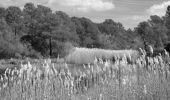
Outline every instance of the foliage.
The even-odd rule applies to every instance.
[[[110,49],[136,49],[140,47],[142,48],[146,48],[146,45],[152,45],[156,49],[163,49],[170,39],[170,34],[169,36],[170,28],[169,24],[170,20],[169,10],[167,7],[167,12],[165,16],[161,17],[154,15],[150,16],[150,19],[144,22],[139,23],[139,24],[134,30],[128,29],[126,30],[120,22],[116,22],[111,19],[107,19],[101,23],[95,23],[88,19],[83,17],[82,18],[74,17],[70,17],[65,13],[61,11],[52,11],[51,8],[41,5],[36,6],[32,3],[25,3],[23,10],[15,6],[10,6],[6,8],[0,7],[0,34],[1,42],[0,49],[1,47],[0,54],[5,55],[0,57],[9,58],[14,57],[15,53],[18,55],[30,57],[34,55],[35,57],[39,55],[39,57],[58,57],[59,53],[62,58],[66,55],[65,48],[65,43],[70,43],[74,46],[81,47],[95,48]]]

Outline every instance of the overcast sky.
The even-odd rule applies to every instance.
[[[32,2],[35,4],[39,4],[44,5],[49,7],[53,10],[56,11],[60,10],[66,12],[68,15],[73,16],[82,17],[86,17],[90,19],[95,22],[101,22],[105,20],[106,19],[112,19],[117,22],[121,22],[126,29],[128,28],[132,28],[132,29],[137,26],[139,22],[144,21],[148,19],[150,15],[157,15],[161,16],[165,15],[166,9],[169,4],[170,6],[170,0],[0,0],[0,6],[3,7],[7,7],[11,5],[13,5],[18,6],[22,8],[26,2]]]

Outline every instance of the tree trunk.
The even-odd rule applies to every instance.
[[[50,48],[50,59],[52,55],[52,42],[51,44],[52,40],[51,35],[49,40],[50,46],[49,44]]]
[[[16,27],[14,27],[14,32],[15,38],[16,40],[17,31]]]

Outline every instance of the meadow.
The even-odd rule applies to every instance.
[[[164,56],[159,55],[154,57],[147,57],[144,55],[137,59],[136,58],[136,63],[128,63],[126,57],[120,60],[116,60],[114,63],[109,60],[104,61],[101,59],[95,60],[93,64],[78,65],[74,64],[70,64],[58,62],[58,59],[33,59],[17,60],[19,59],[1,60],[0,63],[1,68],[0,85],[0,99],[3,100],[170,100],[170,78],[169,53]],[[166,60],[164,59],[166,56]]]

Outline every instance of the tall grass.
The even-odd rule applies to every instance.
[[[99,49],[95,48],[91,49],[87,48],[81,48],[75,47],[74,49],[73,47],[65,58],[65,60],[67,63],[76,64],[88,64],[88,63],[92,64],[94,62],[95,58],[107,59],[111,59],[122,58],[125,56],[126,58],[131,60],[134,61],[140,56],[139,52],[136,50],[111,50]]]
[[[31,60],[25,61],[26,63],[21,62],[20,69],[15,68],[13,69],[9,69],[7,68],[4,74],[0,76],[0,96],[1,100],[170,100],[170,75],[169,70],[170,72],[169,62],[164,60],[163,56],[148,57],[146,62],[146,56],[141,56],[135,63],[131,64],[128,63],[125,56],[122,60],[116,60],[114,64],[110,61],[103,62],[102,60],[94,62],[94,64],[82,65],[75,65],[63,63],[52,63],[55,62],[51,59],[37,60]]]

